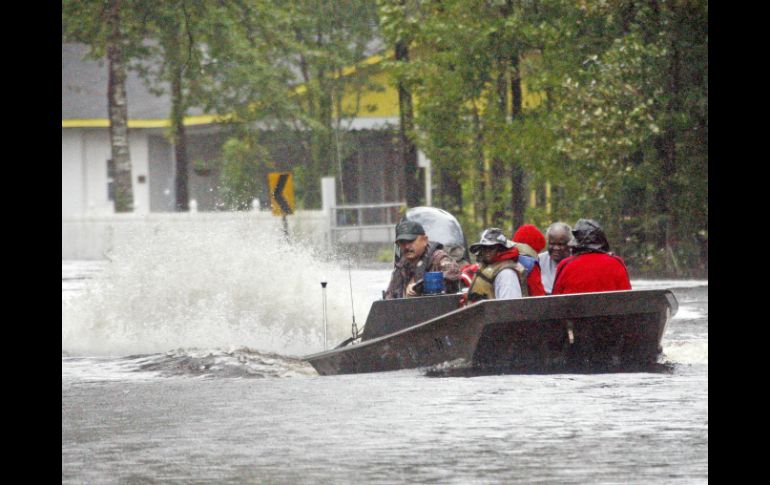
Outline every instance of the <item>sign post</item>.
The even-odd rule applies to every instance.
[[[273,214],[282,216],[283,229],[287,242],[288,240],[288,225],[286,215],[293,214],[295,209],[295,202],[294,198],[292,176],[291,172],[275,172],[268,174],[268,182],[270,191],[271,209]]]

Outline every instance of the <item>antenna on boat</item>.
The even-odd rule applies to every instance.
[[[327,350],[327,308],[326,291],[327,281],[321,281],[322,290],[323,298],[323,311],[324,333],[324,350]]]
[[[348,252],[348,268],[350,291],[351,302],[352,320],[352,336],[354,340],[358,338],[358,329],[355,320],[354,306],[353,299],[352,283],[351,266],[351,262],[350,255]]]

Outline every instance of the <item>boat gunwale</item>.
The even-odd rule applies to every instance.
[[[613,301],[620,294],[659,294],[665,299],[667,307],[671,310],[668,319],[674,316],[678,309],[678,305],[671,289],[637,289],[600,292],[577,293],[558,295],[549,295],[529,297],[525,299],[499,300],[487,300],[479,302],[473,305],[459,308],[400,330],[368,340],[350,344],[342,347],[306,355],[301,359],[309,362],[342,353],[378,345],[387,340],[396,338],[405,333],[414,331],[419,328],[433,324],[438,321],[461,312],[468,312],[469,316],[478,313],[484,314],[493,311],[492,307],[499,307],[503,304],[521,306],[523,302],[537,300],[558,302],[547,305],[558,307],[559,300],[584,295],[612,295]],[[504,319],[496,319],[484,322],[484,325],[499,323],[507,321],[528,321],[532,319],[531,311],[521,315],[511,314]],[[597,312],[587,315],[580,315],[576,317],[583,317],[597,315],[621,315],[623,312],[604,313]],[[657,313],[661,308],[656,306],[647,311],[639,313]],[[672,306],[672,299],[667,297],[670,293],[676,306]],[[559,317],[562,318],[576,318],[570,315]]]

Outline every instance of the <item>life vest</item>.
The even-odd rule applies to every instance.
[[[517,242],[514,241],[514,245],[518,250],[519,254],[529,256],[537,260],[539,256],[537,252],[529,245],[525,243]]]
[[[495,299],[494,286],[494,281],[499,272],[505,269],[513,269],[516,273],[518,277],[522,292],[522,296],[526,297],[529,296],[526,272],[524,266],[516,260],[509,259],[489,264],[481,264],[468,291],[468,301],[473,302],[485,299]]]
[[[461,281],[465,287],[470,287],[472,283],[473,279],[479,268],[479,264],[466,264],[460,268],[461,274]]]

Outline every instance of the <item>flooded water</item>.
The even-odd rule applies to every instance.
[[[62,261],[62,483],[581,483],[708,483],[708,281],[631,281],[634,288],[672,288],[681,306],[664,335],[664,361],[670,370],[662,373],[507,375],[464,377],[431,377],[425,369],[372,374],[321,377],[298,357],[324,349],[322,280],[328,282],[326,293],[329,346],[349,336],[353,316],[361,326],[372,302],[388,284],[388,268],[354,268],[296,247],[273,246],[272,240],[245,240],[237,228],[194,240],[180,239],[115,251],[109,262]]]

